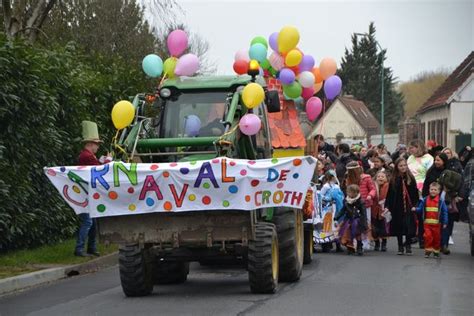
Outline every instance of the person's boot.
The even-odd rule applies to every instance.
[[[407,243],[405,249],[406,255],[412,256],[410,255],[412,255],[411,244],[409,243]]]
[[[375,240],[374,251],[380,251],[380,240]]]
[[[381,250],[382,252],[386,252],[387,250],[387,239],[382,239]]]
[[[423,239],[419,239],[419,247],[420,249],[424,249],[424,240]]]
[[[404,255],[404,247],[399,245],[398,248],[397,256],[398,255]]]
[[[87,254],[82,251],[75,251],[74,254],[74,256],[81,257],[90,257],[91,255],[87,253]]]
[[[441,252],[445,255],[449,255],[450,253],[450,251],[448,247],[444,246],[443,248],[442,246]]]
[[[340,243],[338,242],[336,242],[336,252],[341,253],[339,252],[343,252],[343,250]]]
[[[100,256],[100,253],[96,250],[89,250],[88,249],[87,254],[98,257]]]
[[[359,241],[358,239],[357,244],[357,255],[362,256],[363,254],[363,246],[362,241]]]
[[[425,251],[425,258],[429,258],[432,252],[430,251]]]

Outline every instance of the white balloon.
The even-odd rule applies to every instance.
[[[309,71],[303,71],[305,72],[301,72],[298,77],[298,81],[301,85],[302,87],[307,88],[313,87],[313,86],[315,82],[315,78],[313,73]]]

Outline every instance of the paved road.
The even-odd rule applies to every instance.
[[[7,315],[202,315],[430,315],[474,315],[474,260],[468,253],[467,224],[457,224],[455,230],[453,254],[438,261],[434,259],[424,259],[421,250],[416,249],[413,257],[395,256],[395,244],[393,240],[388,244],[392,250],[385,254],[372,252],[362,257],[349,256],[342,254],[317,254],[315,262],[305,268],[301,282],[293,284],[283,284],[276,295],[254,295],[249,292],[246,272],[233,268],[221,268],[217,270],[193,266],[187,283],[180,285],[155,287],[153,295],[141,298],[126,298],[122,293],[119,282],[117,266],[94,274],[76,277],[26,291],[21,293],[0,298],[0,315]]]

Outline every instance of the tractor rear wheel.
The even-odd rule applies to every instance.
[[[278,286],[278,267],[279,263],[278,256],[278,239],[274,224],[268,223],[257,223],[255,226],[255,240],[249,240],[248,251],[248,268],[250,288],[253,293],[275,293]]]
[[[313,227],[311,224],[311,227],[305,228],[304,231],[304,257],[303,262],[304,264],[308,264],[312,262],[312,258],[314,251],[313,231]]]
[[[124,294],[130,297],[145,296],[150,294],[153,290],[152,273],[152,268],[149,254],[147,249],[140,249],[137,243],[119,248],[119,267],[121,283]]]

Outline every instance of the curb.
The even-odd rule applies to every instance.
[[[115,265],[118,261],[118,252],[117,252],[80,264],[46,269],[3,279],[0,280],[0,295],[7,294],[34,286],[81,274],[85,274],[98,271],[100,269]]]

